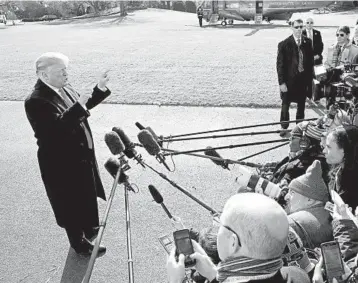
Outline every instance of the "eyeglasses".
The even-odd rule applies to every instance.
[[[228,226],[223,224],[220,219],[219,216],[215,216],[214,218],[213,216],[213,220],[218,224],[222,226],[234,234],[235,234],[238,240],[238,245],[241,246],[240,238],[238,234],[231,228]]]
[[[306,24],[313,24],[313,22],[306,22]]]
[[[293,28],[298,29],[303,29],[303,25],[298,25],[300,26],[293,26]]]
[[[336,34],[336,37],[344,37],[346,35],[343,33],[339,34]]]

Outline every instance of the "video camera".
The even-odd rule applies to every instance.
[[[340,108],[344,110],[348,110],[353,102],[358,98],[358,64],[346,64],[339,67],[327,70],[322,65],[315,67],[316,79],[320,84],[316,86],[316,94],[315,96],[319,98],[324,97],[327,99],[327,108],[335,102],[337,102]]]

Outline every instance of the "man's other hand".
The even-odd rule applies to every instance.
[[[203,249],[196,241],[192,240],[193,245],[195,253],[189,256],[191,258],[196,260],[196,265],[195,267],[197,271],[211,282],[212,280],[216,278],[217,270],[216,271],[216,267]]]
[[[85,92],[81,94],[78,100],[78,101],[81,105],[81,106],[85,108],[86,106],[86,104],[88,101],[92,96],[92,94],[88,91],[89,92]]]
[[[316,60],[320,59],[320,56],[318,55],[314,55],[314,60]]]
[[[287,87],[285,83],[282,84],[278,87],[280,87],[280,91],[283,92],[287,92],[288,91]]]
[[[180,283],[184,280],[185,276],[185,269],[184,260],[185,258],[183,254],[180,254],[177,263],[175,256],[175,247],[171,252],[167,259],[167,265],[166,265],[169,283]]]
[[[105,91],[106,91],[106,86],[109,80],[109,74],[108,74],[110,70],[106,70],[103,74],[101,74],[99,81],[97,85],[100,90]]]

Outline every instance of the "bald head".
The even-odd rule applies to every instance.
[[[312,18],[307,18],[306,21],[306,29],[311,30],[313,28],[314,22]]]
[[[243,193],[232,196],[226,203],[221,217],[221,221],[232,228],[239,236],[242,248],[248,257],[258,259],[271,259],[281,256],[287,243],[288,231],[289,227],[286,213],[275,201],[261,194],[249,193]]]

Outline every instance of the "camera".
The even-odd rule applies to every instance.
[[[339,108],[343,110],[347,110],[351,107],[352,101],[355,101],[358,97],[358,64],[346,64],[338,68],[334,68],[326,71],[322,65],[315,67],[316,76],[316,80],[314,98],[319,99],[325,97],[327,102],[327,110],[333,103],[339,105]]]

